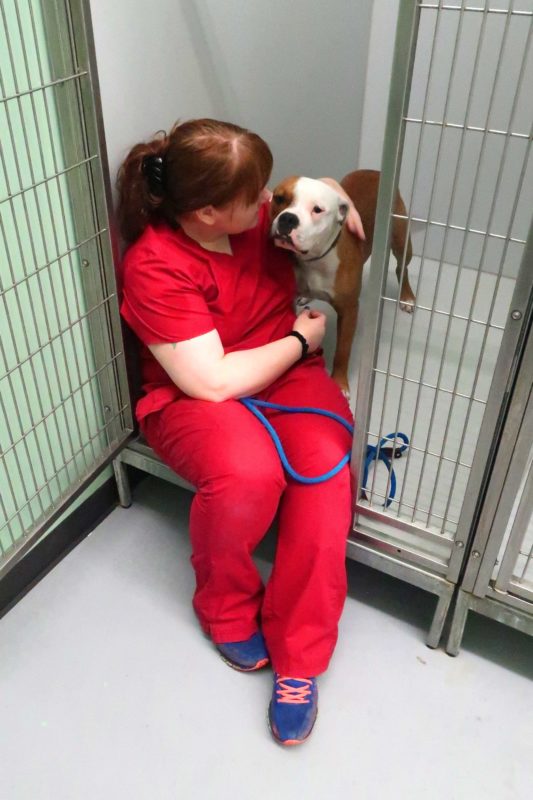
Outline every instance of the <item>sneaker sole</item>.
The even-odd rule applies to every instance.
[[[242,672],[251,672],[260,670],[269,665],[270,661],[268,658],[263,659],[259,661],[253,666],[247,667],[240,665],[228,659],[219,651],[217,651],[220,657],[228,666],[237,671]]]
[[[282,740],[278,738],[272,727],[270,715],[270,704],[267,713],[267,720],[269,729],[272,736],[274,740],[278,745],[283,746],[293,746],[298,745],[304,743],[308,739],[312,732],[318,716],[318,708],[312,725],[309,731],[305,737],[301,739]]]

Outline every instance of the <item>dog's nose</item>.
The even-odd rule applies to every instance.
[[[290,212],[283,212],[279,217],[277,222],[278,232],[283,235],[288,235],[294,228],[298,227],[299,223],[299,218],[294,214]]]

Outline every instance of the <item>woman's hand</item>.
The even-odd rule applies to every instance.
[[[348,204],[349,209],[346,219],[346,224],[349,230],[363,241],[366,239],[362,223],[360,216],[351,199],[338,182],[331,178],[321,178],[320,180],[328,185],[336,191]]]
[[[293,325],[293,329],[303,335],[307,341],[309,346],[310,354],[319,348],[325,335],[326,323],[326,316],[317,310],[305,308],[297,317]]]

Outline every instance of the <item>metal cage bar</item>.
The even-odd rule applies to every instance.
[[[524,486],[509,535],[509,540],[494,584],[495,590],[503,592],[509,591],[519,594],[523,592],[527,599],[533,600],[533,571],[532,567],[533,551],[533,541],[527,550],[525,542],[527,531],[533,520],[533,463],[530,455],[530,461]]]
[[[418,29],[419,17],[416,0],[401,0],[399,10],[389,103],[382,160],[380,186],[377,205],[374,241],[368,290],[368,306],[378,310],[385,282],[385,265],[388,261],[392,208],[395,193],[397,189],[399,165],[403,145],[404,127],[401,119],[407,111]],[[379,335],[379,313],[370,316],[370,324],[365,327],[365,337],[361,345],[361,359],[355,415],[356,431],[367,431],[370,419],[370,404],[374,386],[375,376],[374,372],[376,343]],[[355,467],[356,477],[362,475],[366,449],[366,443],[361,435],[354,438],[351,464]]]

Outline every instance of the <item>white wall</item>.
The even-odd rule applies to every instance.
[[[267,140],[274,153],[273,182],[289,173],[339,177],[356,167],[359,147],[372,0],[328,0],[327,4],[304,0],[122,0],[90,0],[108,153],[113,180],[117,167],[131,145],[152,135],[156,130],[169,127],[178,118],[213,116],[233,121],[256,130]]]
[[[390,82],[399,0],[373,0],[373,4],[365,86],[365,90],[359,161],[359,168],[380,169],[384,134],[386,121]]]

